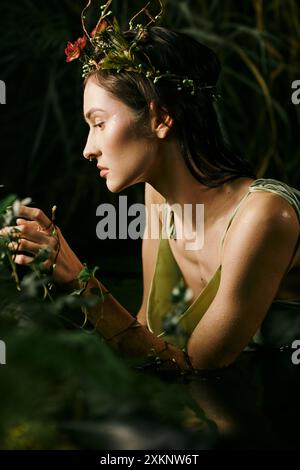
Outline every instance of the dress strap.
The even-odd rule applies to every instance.
[[[163,237],[165,237],[171,239],[176,239],[176,231],[174,217],[174,213],[173,211],[165,199],[163,206],[163,210],[162,215],[163,216],[162,231]]]
[[[271,192],[281,196],[289,202],[296,212],[300,223],[300,191],[280,181],[268,178],[261,178],[254,181],[251,185],[249,189],[253,192]]]
[[[223,257],[223,248],[226,235],[228,231],[235,216],[242,205],[243,203],[251,193],[250,188],[248,191],[243,197],[240,201],[237,206],[234,210],[230,217],[229,221],[223,235],[221,242],[221,246],[220,265]]]

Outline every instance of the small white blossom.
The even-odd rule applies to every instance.
[[[193,297],[193,290],[191,288],[187,288],[184,295],[184,300],[185,302],[189,302]]]

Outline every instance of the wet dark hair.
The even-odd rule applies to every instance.
[[[100,71],[91,73],[97,77],[99,85],[119,99],[134,111],[137,120],[147,126],[149,119],[150,102],[154,100],[163,117],[165,109],[174,121],[173,129],[180,144],[185,163],[194,177],[201,183],[209,187],[216,187],[228,181],[241,177],[256,178],[254,170],[248,161],[234,153],[229,144],[224,140],[211,94],[208,89],[196,91],[194,97],[188,89],[180,91],[167,79],[161,79],[155,84],[144,75],[134,72],[123,72]],[[201,86],[206,85],[215,86],[218,80],[221,69],[219,59],[211,49],[185,34],[156,26],[150,28],[139,42],[141,58],[145,52],[154,67],[162,73],[166,71],[192,79]],[[135,37],[134,31],[128,31],[123,34],[131,42]]]

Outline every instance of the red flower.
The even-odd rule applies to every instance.
[[[107,28],[108,24],[106,20],[102,20],[102,21],[99,25],[95,27],[91,33],[91,37],[94,37],[95,35],[100,33]]]
[[[74,42],[76,43],[71,43],[70,40],[67,44],[67,46],[65,49],[65,53],[67,57],[66,62],[70,62],[80,57],[81,51],[85,48],[87,40],[85,36],[79,38]]]

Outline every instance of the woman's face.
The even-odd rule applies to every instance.
[[[107,168],[108,172],[102,175],[106,180],[107,188],[113,192],[118,192],[135,183],[146,181],[153,169],[157,154],[157,139],[143,136],[140,126],[135,122],[133,112],[122,102],[100,87],[95,78],[91,77],[86,84],[84,92],[84,116],[90,127],[88,138],[83,154],[86,159],[92,158],[97,160],[97,166]]]

